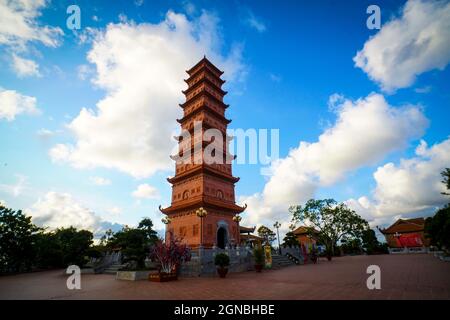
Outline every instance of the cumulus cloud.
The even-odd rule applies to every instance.
[[[99,236],[108,229],[119,230],[121,225],[104,221],[100,217],[73,198],[71,194],[65,193],[49,192],[42,198],[41,198],[29,208],[25,212],[32,216],[33,222],[39,226],[47,227],[51,230],[63,227],[74,227],[78,229],[84,229],[93,232],[95,236]]]
[[[184,15],[169,11],[162,22],[155,24],[143,23],[137,24],[132,21],[108,25],[105,31],[98,32],[88,55],[89,62],[95,65],[96,71],[93,81],[96,85],[106,91],[106,96],[98,102],[95,109],[83,108],[79,114],[68,126],[75,138],[75,143],[58,144],[49,152],[53,160],[67,162],[78,168],[95,167],[114,168],[138,178],[150,176],[159,170],[170,169],[172,164],[168,156],[174,145],[173,134],[177,128],[175,120],[183,115],[178,105],[184,100],[181,92],[185,87],[183,80],[186,76],[185,71],[202,58],[204,54],[227,73],[223,76],[229,80],[239,80],[244,70],[239,47],[235,47],[225,56],[220,53],[222,46],[217,17],[206,12],[195,20],[190,20]]]
[[[319,137],[318,141],[312,143],[301,141],[298,147],[291,150],[287,157],[275,161],[271,166],[269,179],[262,192],[248,197],[241,197],[240,201],[248,203],[247,216],[245,222],[252,223],[269,223],[277,219],[288,220],[288,205],[301,203],[313,197],[318,187],[329,186],[343,179],[348,173],[368,165],[373,165],[380,161],[389,153],[406,147],[410,140],[421,136],[429,123],[418,106],[412,106],[392,107],[381,94],[370,94],[369,96],[353,101],[345,99],[341,96],[333,95],[333,109],[336,113],[337,119],[333,126],[325,130]]]
[[[132,196],[136,198],[152,199],[159,198],[159,194],[158,190],[154,187],[148,184],[140,184],[135,191],[132,192]]]
[[[33,76],[37,76],[37,77],[41,76],[40,72],[39,71],[39,66],[35,61],[28,59],[22,58],[18,56],[15,54],[12,55],[13,61],[13,68],[14,70],[20,78]]]
[[[37,22],[37,18],[41,15],[40,10],[44,8],[47,4],[47,0],[24,0],[18,1],[4,0],[0,0],[0,21],[3,21],[0,25],[0,44],[16,47],[23,50],[26,44],[31,41],[39,42],[49,47],[55,47],[59,45],[60,36],[64,32],[59,28],[46,25],[42,26]]]
[[[90,177],[90,180],[92,184],[99,186],[104,186],[111,185],[111,180],[101,177],[95,176],[94,177]]]
[[[18,92],[14,90],[8,90],[0,88],[0,119],[5,119],[8,121],[13,121],[18,114],[24,114],[35,115],[40,113],[39,109],[36,106],[36,98],[34,97],[23,95]]]
[[[422,140],[420,144],[416,149],[414,157],[400,160],[397,164],[391,162],[379,167],[373,175],[376,183],[376,186],[373,192],[372,199],[366,196],[356,199],[349,199],[348,204],[363,216],[380,224],[386,221],[391,222],[395,218],[403,216],[427,215],[431,214],[438,208],[449,202],[449,197],[440,193],[445,192],[445,187],[441,180],[440,172],[450,164],[450,138],[447,139],[430,147]]]
[[[400,16],[386,23],[377,34],[366,41],[362,50],[358,51],[354,59],[355,65],[363,70],[373,80],[379,83],[384,90],[388,91],[408,87],[413,84],[417,75],[435,69],[443,70],[450,61],[450,17],[450,2],[444,1],[409,0],[405,5]]]

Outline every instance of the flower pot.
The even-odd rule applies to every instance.
[[[254,265],[256,272],[261,272],[263,268],[263,265],[261,264],[255,264],[255,267]]]
[[[227,273],[228,273],[228,268],[226,267],[217,267],[218,275],[219,273],[220,278],[225,278]]]
[[[177,280],[177,278],[178,278],[176,273],[153,273],[149,275],[149,281],[156,282],[165,282]]]

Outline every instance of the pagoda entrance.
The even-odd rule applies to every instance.
[[[217,244],[218,248],[223,249],[225,249],[225,247],[227,243],[227,232],[225,228],[223,227],[219,227],[217,231]]]

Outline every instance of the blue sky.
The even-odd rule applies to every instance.
[[[177,103],[184,102],[181,92],[172,88],[183,88],[183,73],[205,54],[225,72],[228,109],[227,116],[233,120],[231,128],[280,129],[280,162],[272,166],[272,176],[261,175],[261,165],[234,165],[234,174],[242,178],[236,186],[237,202],[250,204],[243,220],[248,224],[272,224],[275,219],[282,220],[284,231],[289,223],[288,206],[313,197],[345,201],[375,225],[389,224],[397,217],[428,215],[447,201],[440,193],[439,171],[450,164],[448,119],[450,98],[449,2],[445,1],[424,3],[420,1],[378,1],[381,12],[381,30],[369,30],[366,26],[368,1],[224,1],[43,1],[21,7],[1,0],[1,5],[26,24],[16,26],[0,14],[12,28],[0,27],[0,198],[10,207],[27,210],[40,223],[52,226],[69,223],[100,231],[114,223],[134,225],[144,216],[150,216],[161,229],[158,205],[170,203],[170,187],[165,178],[173,174],[173,166],[163,160],[163,142],[151,140],[145,145],[142,157],[137,149],[119,148],[128,141],[132,146],[141,133],[163,136],[176,128]],[[75,3],[81,8],[81,29],[75,32],[66,27],[66,8]],[[147,109],[140,122],[134,124],[132,113]],[[110,116],[101,118],[97,104],[102,101]],[[362,121],[367,121],[367,126],[346,131]],[[330,98],[334,94],[339,102],[330,109]],[[357,52],[362,52],[361,65],[357,66]],[[90,115],[82,116],[82,108],[91,109]],[[137,129],[148,120],[150,129]],[[117,125],[110,121],[111,117],[123,121]],[[78,147],[77,143],[88,144],[90,148]],[[151,83],[151,90],[146,90],[145,82]],[[310,144],[299,148],[300,141]],[[314,161],[316,157],[330,161]],[[327,143],[322,141],[328,131]]]

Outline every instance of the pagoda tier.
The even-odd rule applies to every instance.
[[[227,119],[220,113],[213,109],[212,109],[205,105],[201,105],[191,112],[186,115],[182,118],[180,119],[176,119],[176,121],[180,124],[182,124],[189,120],[193,117],[201,113],[202,112],[204,112],[211,115],[217,119],[227,124],[231,124],[232,120]]]
[[[167,178],[168,182],[173,184],[187,178],[200,174],[207,174],[215,176],[230,182],[234,184],[239,181],[240,177],[234,177],[219,169],[213,167],[213,165],[199,164],[192,164],[190,169],[187,170],[172,177]]]
[[[170,206],[171,207],[165,208],[159,207],[160,211],[170,216],[172,215],[176,215],[179,210],[194,209],[198,209],[199,207],[208,208],[213,208],[218,209],[222,211],[226,211],[229,214],[234,215],[238,213],[242,213],[247,207],[246,205],[242,206],[239,206],[234,203],[225,203],[222,201],[218,201],[212,197],[200,197],[198,198],[193,198],[188,201]]]
[[[220,78],[223,72],[213,65],[205,56],[193,67],[187,71],[189,78],[185,80],[189,88],[182,91],[186,98],[185,102],[179,106],[183,109],[183,117],[177,120],[181,127],[181,135],[173,137],[179,142],[179,151],[177,155],[171,157],[176,163],[175,176],[166,179],[172,186],[172,198],[171,205],[166,208],[160,207],[161,212],[169,216],[167,231],[181,238],[190,245],[195,246],[202,245],[223,247],[234,241],[239,242],[240,236],[238,222],[233,220],[233,216],[242,212],[247,208],[235,204],[235,185],[240,179],[232,175],[232,166],[230,162],[237,157],[228,153],[228,145],[232,137],[226,134],[228,124],[232,121],[225,117],[225,112],[228,107],[223,101],[223,97],[228,93],[221,88],[225,81]],[[217,129],[222,135],[221,141],[215,143],[213,139],[205,140],[205,131],[209,129]],[[208,213],[202,219],[195,214],[201,207]],[[205,151],[207,147],[213,147],[209,156]],[[189,132],[190,139],[185,136]]]

